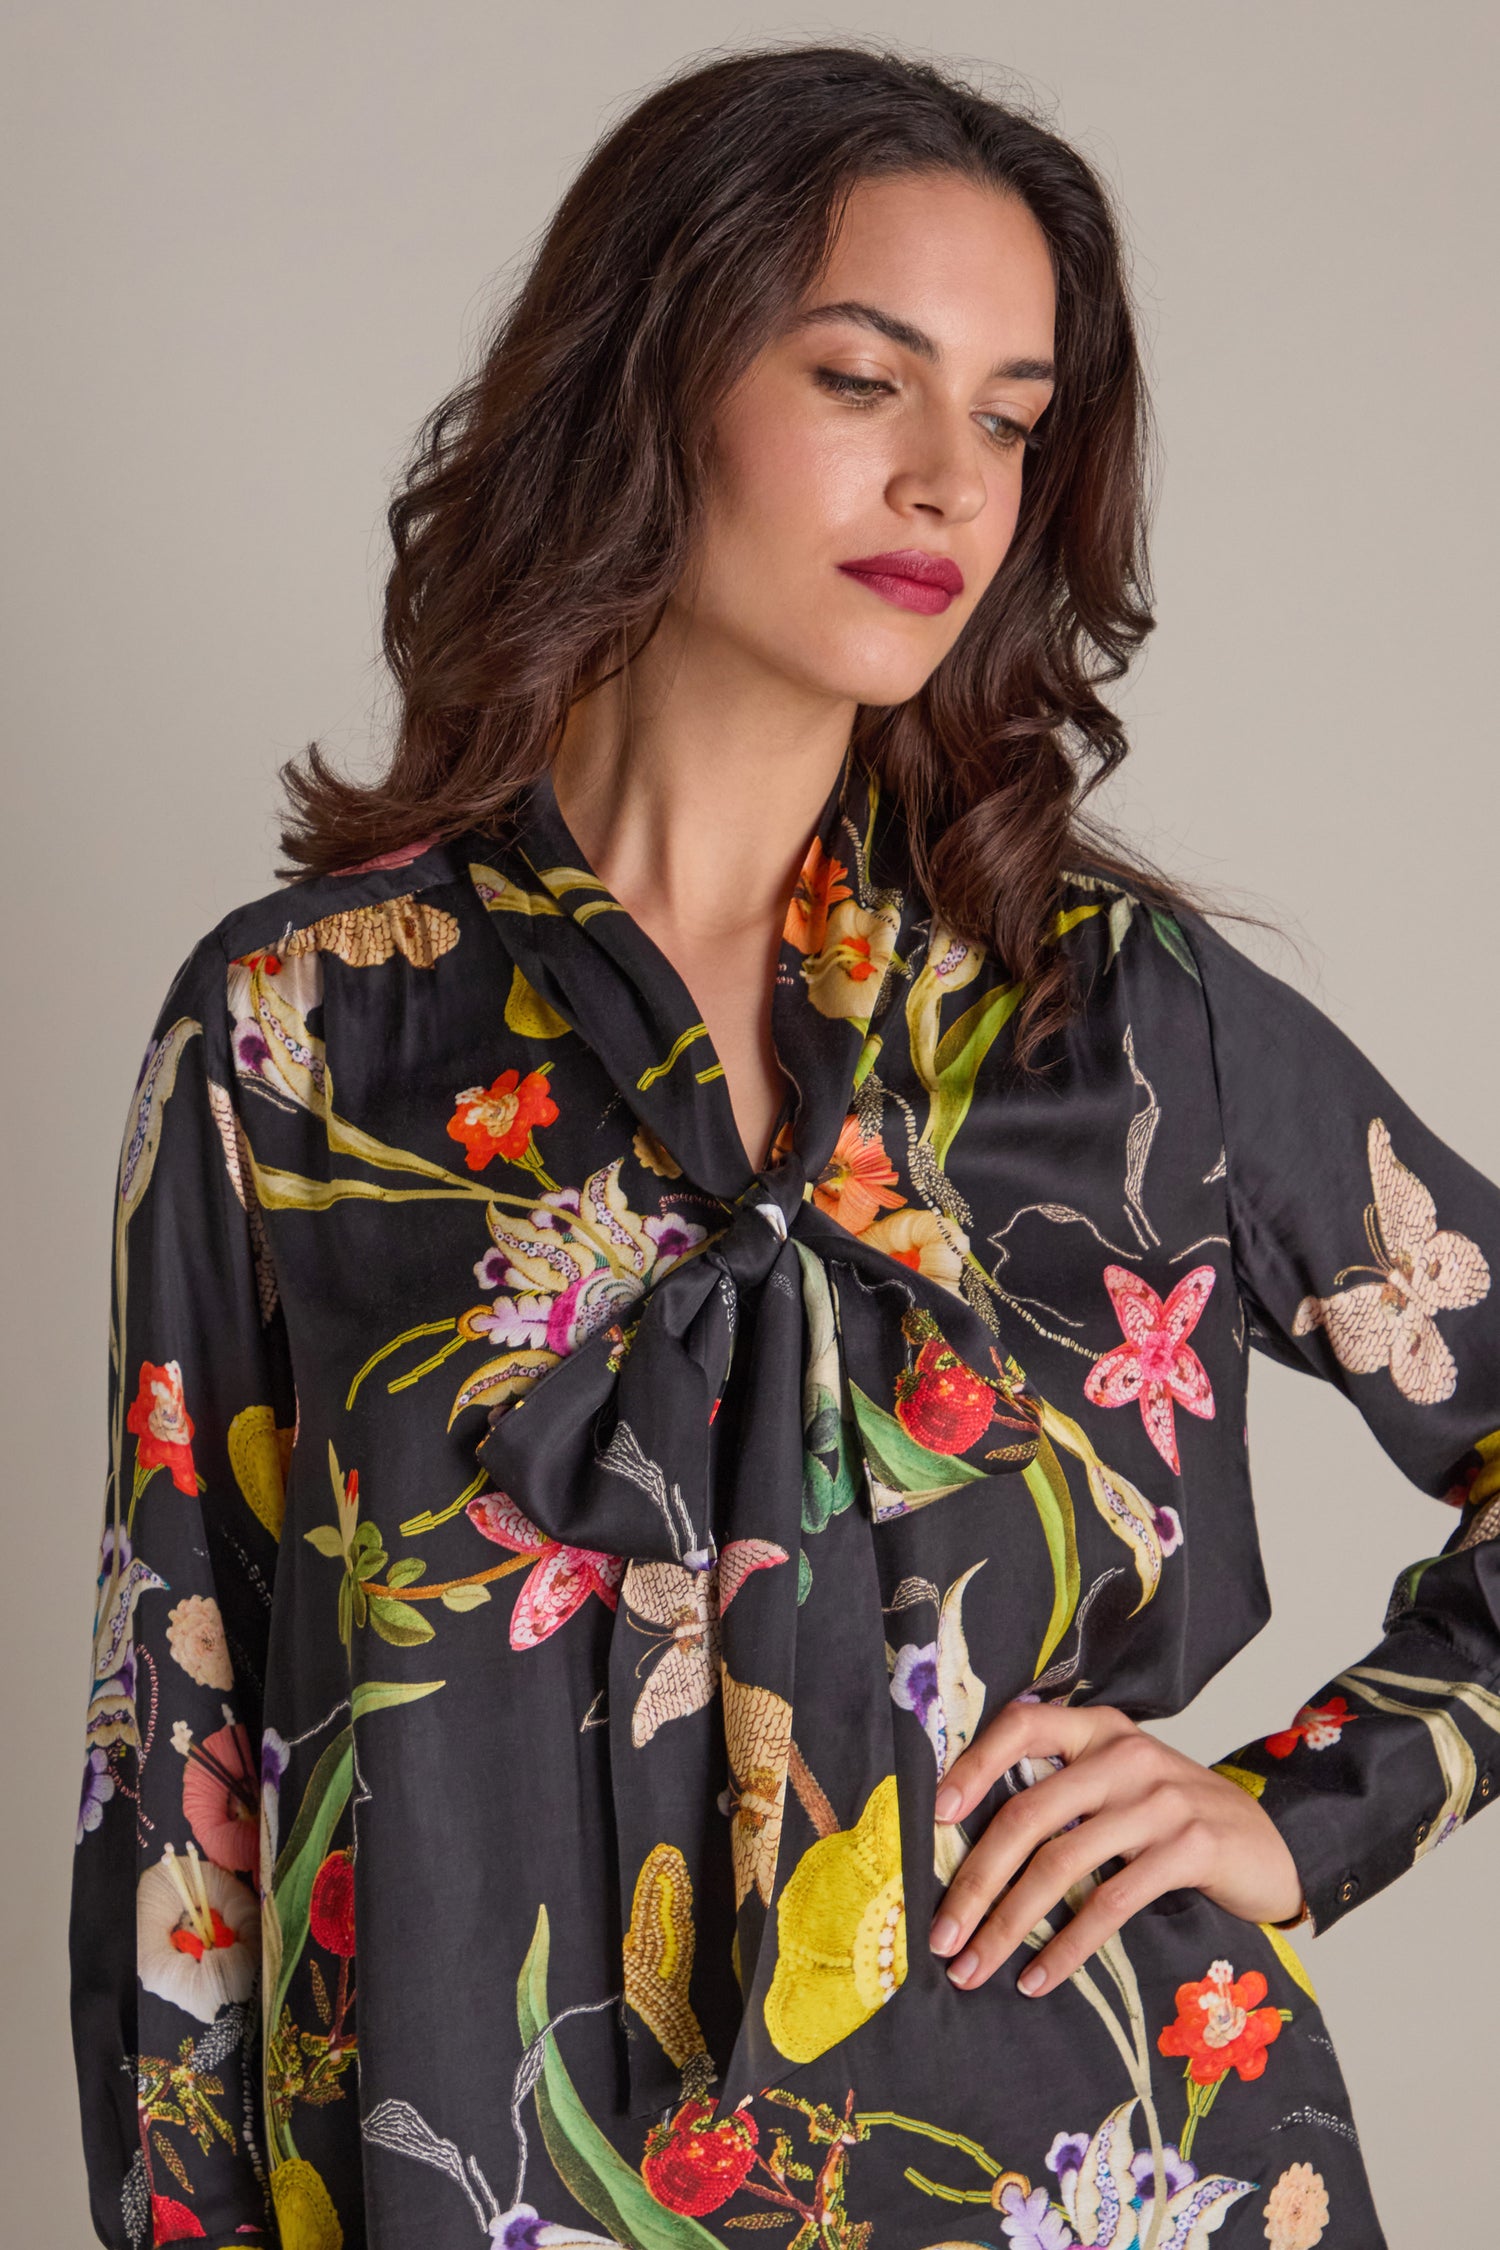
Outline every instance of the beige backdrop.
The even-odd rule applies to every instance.
[[[63,1950],[103,1473],[108,1222],[119,1133],[147,1030],[181,956],[229,907],[270,887],[274,764],[313,734],[358,757],[382,718],[376,627],[388,485],[419,416],[453,383],[497,292],[599,128],[664,69],[711,44],[856,31],[903,40],[918,22],[910,0],[798,16],[706,0],[529,8],[499,0],[224,5],[10,0],[4,496],[7,1006],[9,1476],[4,1609],[6,1807],[4,2235],[31,2250],[77,2250],[89,2238],[71,2071]],[[1168,462],[1156,549],[1162,626],[1127,700],[1137,748],[1119,814],[1182,871],[1238,887],[1299,932],[1305,955],[1267,954],[1334,1014],[1439,1134],[1496,1176],[1494,635],[1499,467],[1493,371],[1500,357],[1494,139],[1500,15],[1477,0],[1335,4],[944,0],[939,50],[1021,72],[1124,193]],[[1309,1948],[1394,2248],[1492,2239],[1499,1817],[1487,1818]],[[1405,1483],[1338,1395],[1258,1361],[1252,1437],[1275,1620],[1167,1734],[1205,1760],[1272,1726],[1375,1639],[1394,1573],[1446,1537],[1452,1516]]]

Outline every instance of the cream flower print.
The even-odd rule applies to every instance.
[[[177,1603],[169,1612],[167,1637],[172,1656],[199,1685],[224,1690],[234,1687],[234,1678],[221,1614],[216,1599],[194,1594]]]
[[[137,1969],[142,1985],[204,2023],[212,2023],[224,2005],[248,1998],[255,1986],[259,1963],[259,1905],[250,1886],[201,1856],[191,1841],[185,1859],[168,1842],[162,1859],[143,1870],[137,1889]]]
[[[867,1022],[894,952],[900,915],[892,905],[867,909],[852,899],[844,899],[829,912],[824,942],[819,952],[803,961],[802,970],[812,1004],[823,1016]]]
[[[913,1207],[881,1215],[863,1233],[865,1242],[886,1252],[891,1258],[960,1295],[960,1282],[969,1245],[968,1235],[953,1221],[929,1209]]]
[[[1321,2242],[1329,2217],[1329,2198],[1321,2175],[1307,2162],[1298,2162],[1281,2173],[1264,2208],[1265,2237],[1272,2250],[1313,2250]]]
[[[1379,1276],[1326,1297],[1306,1296],[1297,1307],[1292,1326],[1297,1336],[1323,1326],[1339,1363],[1352,1373],[1373,1373],[1386,1366],[1399,1391],[1415,1404],[1438,1404],[1453,1395],[1457,1377],[1456,1363],[1434,1320],[1438,1312],[1465,1309],[1478,1303],[1489,1293],[1489,1265],[1477,1245],[1462,1233],[1438,1229],[1433,1196],[1394,1153],[1388,1128],[1376,1117],[1368,1129],[1368,1158],[1374,1194],[1363,1219],[1374,1264],[1347,1266],[1336,1278],[1361,1271]]]

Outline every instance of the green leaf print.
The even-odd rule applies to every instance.
[[[574,2199],[627,2250],[717,2250],[717,2239],[690,2217],[670,2211],[652,2196],[644,2181],[590,2117],[562,2059],[551,2024],[546,1984],[550,1939],[547,1910],[542,1905],[516,1987],[519,2031],[529,2051],[540,2037],[545,2040],[542,2068],[535,2081],[534,2094],[543,2140],[555,2170]]]
[[[851,1381],[849,1386],[868,1469],[883,1487],[904,1500],[907,1508],[924,1505],[970,1482],[983,1480],[990,1472],[967,1463],[955,1456],[936,1453],[910,1437],[898,1420]],[[888,1502],[880,1512],[895,1513]]]
[[[939,1165],[945,1164],[949,1149],[971,1106],[978,1073],[994,1041],[1019,1004],[1026,988],[1018,982],[994,988],[956,1020],[938,1041],[935,1057],[937,1085],[922,1138],[930,1144]]]
[[[1073,1619],[1080,1597],[1080,1572],[1073,1501],[1059,1457],[1045,1435],[1040,1440],[1036,1457],[1024,1467],[1024,1478],[1034,1500],[1045,1537],[1053,1572],[1054,1598],[1050,1619],[1034,1667],[1034,1677],[1040,1675]]]

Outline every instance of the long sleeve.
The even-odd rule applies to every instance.
[[[126,1120],[115,1199],[108,1378],[108,1469],[70,1924],[71,2018],[92,2219],[100,2240],[121,2250],[183,2239],[269,2243],[259,2021],[261,1708],[286,1456],[295,1417],[286,1338],[235,1102],[223,951],[211,936],[184,963],[160,1011]]]
[[[1400,1573],[1373,1649],[1317,1686],[1278,1730],[1233,1751],[1218,1768],[1252,1791],[1287,1840],[1315,1928],[1322,1931],[1433,1848],[1497,1792],[1500,1751],[1500,1189],[1436,1137],[1330,1019],[1195,916],[1184,916],[1206,996],[1218,1087],[1233,1256],[1251,1344],[1280,1360],[1338,1385],[1413,1484],[1458,1512],[1438,1519],[1431,1552]],[[1340,1496],[1357,1533],[1358,1494]]]

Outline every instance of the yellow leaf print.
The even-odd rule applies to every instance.
[[[510,1030],[521,1037],[553,1038],[565,1034],[571,1027],[565,1018],[549,1004],[531,984],[517,963],[514,968],[510,987],[504,1009],[504,1020]]]
[[[230,1423],[227,1442],[230,1464],[244,1499],[266,1529],[279,1540],[285,1509],[284,1485],[292,1448],[293,1430],[276,1426],[272,1407],[257,1403],[241,1410]]]
[[[668,2056],[680,2069],[707,2044],[688,1997],[695,1943],[691,1881],[683,1855],[677,1847],[660,1841],[641,1865],[634,1889],[630,1922],[624,1943],[625,1994],[627,2002],[646,2023]]]

